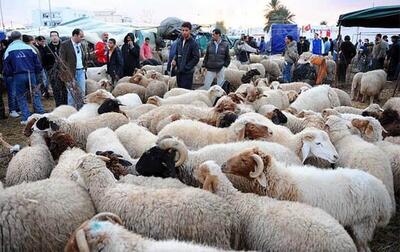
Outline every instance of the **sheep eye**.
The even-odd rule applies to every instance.
[[[321,145],[321,143],[319,142],[317,143],[315,144],[317,145]]]

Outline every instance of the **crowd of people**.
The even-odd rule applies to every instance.
[[[2,83],[2,88],[7,87],[9,116],[14,117],[21,117],[21,123],[25,124],[30,115],[27,98],[31,99],[35,113],[45,113],[40,97],[49,97],[51,93],[54,97],[56,107],[65,104],[79,107],[75,98],[78,94],[81,98],[85,95],[85,72],[88,66],[89,55],[87,44],[83,43],[85,33],[80,29],[74,29],[71,38],[61,42],[58,31],[51,31],[49,44],[43,36],[34,37],[27,35],[23,35],[17,31],[12,32],[9,40],[1,41],[0,55],[1,59]],[[376,34],[375,43],[371,43],[368,39],[358,41],[356,45],[352,44],[349,36],[345,36],[343,42],[340,36],[334,40],[326,37],[321,39],[317,33],[311,42],[302,36],[297,42],[289,34],[285,39],[286,46],[283,54],[285,63],[282,82],[292,82],[292,65],[296,65],[300,55],[306,52],[323,56],[332,55],[338,62],[338,82],[344,82],[346,77],[346,68],[357,54],[361,65],[360,71],[367,71],[387,67],[389,80],[395,79],[399,73],[400,45],[399,36],[392,36],[390,45],[387,36]],[[110,76],[113,84],[123,77],[133,75],[135,69],[139,68],[144,64],[155,64],[159,63],[153,58],[153,51],[149,38],[145,38],[143,45],[139,46],[133,33],[129,33],[124,37],[123,44],[120,48],[115,39],[109,37],[109,33],[105,32],[101,35],[101,39],[94,47],[95,62],[97,66],[107,65],[107,72]],[[192,25],[188,22],[184,22],[181,27],[181,35],[171,44],[166,72],[172,76],[176,76],[178,87],[192,89],[194,69],[200,58],[200,52],[199,47],[195,39],[191,34]],[[203,88],[208,90],[215,78],[217,85],[221,86],[225,83],[224,76],[224,70],[230,63],[229,43],[221,37],[221,29],[214,29],[212,33],[212,40],[207,47],[202,67],[207,71]],[[259,44],[250,36],[243,34],[233,47],[237,60],[246,65],[250,62],[250,53],[269,54],[271,45],[262,36]],[[78,88],[80,94],[72,93],[72,89],[61,78],[60,71],[67,71],[73,81]],[[0,99],[0,118],[6,118],[2,99]]]

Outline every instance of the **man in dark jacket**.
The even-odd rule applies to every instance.
[[[124,62],[123,67],[123,75],[119,77],[129,76],[132,76],[135,69],[139,69],[140,67],[140,46],[135,42],[135,38],[133,33],[129,33],[125,36],[124,40],[124,44],[123,44],[121,49],[123,61]]]
[[[177,68],[177,83],[178,87],[188,89],[192,89],[194,68],[199,61],[200,55],[198,46],[194,38],[190,34],[192,26],[190,22],[184,22],[181,27],[181,31],[182,35],[177,44],[177,49],[175,54],[174,59],[171,64],[174,68],[175,65]]]
[[[123,60],[121,51],[116,45],[116,40],[112,38],[110,38],[108,42],[107,64],[107,71],[110,76],[111,76],[112,82],[113,84],[121,78],[123,74]]]
[[[214,78],[217,78],[217,85],[222,86],[224,82],[224,67],[226,68],[230,64],[229,45],[227,41],[221,39],[221,29],[214,29],[212,35],[212,40],[207,47],[206,52],[203,63],[203,67],[207,68],[207,71],[203,88],[204,89],[208,90],[213,82]]]
[[[344,39],[344,43],[343,41],[340,46],[339,57],[339,76],[338,80],[342,82],[344,82],[346,78],[346,71],[348,66],[351,62],[352,58],[356,55],[356,49],[355,47],[350,40],[350,36],[346,35]]]
[[[387,57],[388,62],[389,60],[388,71],[388,80],[396,80],[398,74],[399,73],[395,70],[399,68],[400,60],[400,44],[399,37],[395,35],[391,37],[392,44],[388,52]]]
[[[13,84],[15,88],[17,101],[19,107],[22,113],[22,117],[21,124],[26,124],[27,120],[30,115],[27,99],[27,95],[32,89],[32,101],[35,112],[41,114],[45,112],[41,102],[41,97],[40,88],[37,83],[36,76],[40,76],[42,68],[35,50],[30,46],[21,41],[21,33],[15,30],[11,35],[12,42],[7,49],[4,55],[3,75],[7,77],[12,75]]]

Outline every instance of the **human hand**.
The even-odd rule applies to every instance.
[[[171,65],[173,67],[177,66],[176,65],[176,61],[174,60],[172,60]]]

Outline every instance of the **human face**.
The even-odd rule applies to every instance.
[[[46,40],[44,39],[42,40],[38,40],[38,45],[42,46],[43,48],[45,46],[46,42]]]
[[[127,36],[127,42],[133,41],[132,40],[130,36]]]
[[[214,32],[213,31],[212,36],[213,40],[215,41],[219,41],[220,39],[220,35]]]
[[[150,41],[149,40],[145,40],[146,45],[148,45]]]
[[[50,34],[50,38],[52,43],[57,44],[59,41],[59,35],[58,37],[57,33],[54,33],[54,32]]]
[[[285,44],[289,44],[290,42],[290,41],[286,36],[285,38]]]
[[[115,45],[112,41],[108,41],[108,46],[111,50],[112,49],[116,46]]]
[[[73,39],[75,43],[80,43],[84,37],[84,33],[82,31],[78,34],[80,35],[75,35],[74,34]]]
[[[182,35],[184,39],[188,39],[190,36],[190,29],[186,27],[182,27]]]
[[[318,39],[318,35],[316,34],[314,34],[314,39]]]
[[[103,33],[102,38],[103,41],[106,42],[108,41],[109,35],[108,33]]]

